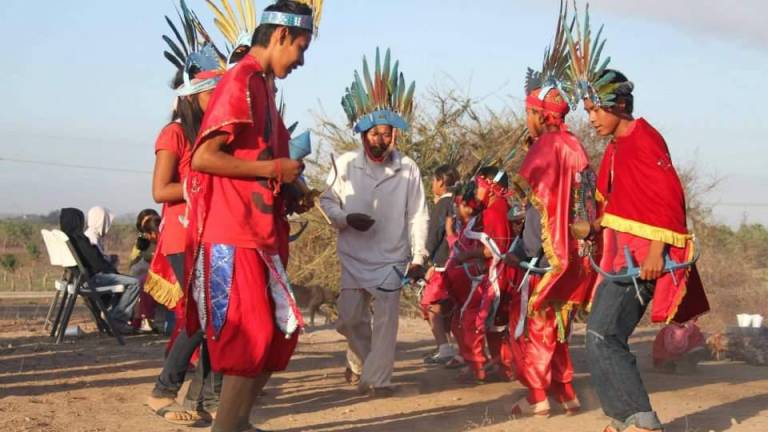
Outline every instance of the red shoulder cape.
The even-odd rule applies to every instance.
[[[574,194],[580,174],[589,168],[588,157],[582,145],[574,135],[565,130],[549,132],[541,136],[528,152],[516,180],[517,185],[522,189],[541,216],[542,238],[542,248],[552,268],[533,288],[529,304],[529,313],[537,311],[550,304],[560,311],[568,311],[574,306],[585,304],[589,301],[591,289],[594,284],[594,273],[585,259],[578,256],[578,242],[570,233],[569,225],[572,221],[572,213],[575,199]]]
[[[672,259],[679,261],[689,260],[693,253],[690,235],[686,225],[686,208],[683,188],[672,162],[666,143],[661,135],[643,118],[634,121],[632,128],[627,135],[615,139],[607,147],[600,167],[597,184],[598,198],[604,201],[602,223],[604,227],[650,240],[662,241],[668,245],[668,251]],[[694,265],[691,269],[677,271],[674,276],[666,274],[657,280],[653,299],[651,317],[654,322],[671,321],[683,322],[708,311],[709,307],[697,270]]]

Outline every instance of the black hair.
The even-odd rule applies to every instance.
[[[496,175],[499,173],[499,169],[495,166],[487,166],[479,169],[478,175],[487,179],[491,180],[495,179]],[[508,176],[505,171],[500,179],[496,183],[500,185],[507,189],[509,180],[508,181]]]
[[[150,215],[148,219],[147,219],[142,226],[142,231],[146,234],[159,233],[162,219],[159,215]]]
[[[197,95],[192,95],[188,96],[177,96],[177,104],[172,114],[171,121],[179,121],[183,130],[189,146],[193,146],[197,137],[202,121],[204,113],[199,103]],[[184,84],[183,75],[183,71],[179,70],[176,74],[171,84],[172,89],[176,89]],[[195,71],[193,70],[189,73],[194,76]]]
[[[278,0],[276,3],[266,8],[264,12],[281,12],[302,15],[313,16],[312,9],[306,4],[291,0]],[[256,46],[267,47],[275,30],[281,26],[274,24],[261,24],[255,30],[252,38],[251,45]],[[311,36],[312,32],[305,29],[294,27],[287,27],[290,36],[292,40],[302,35],[307,35]]]
[[[136,227],[140,234],[136,240],[135,247],[142,252],[147,250],[151,246],[152,242],[148,237],[147,234],[155,233],[159,232],[160,227],[162,220],[159,214],[154,209],[143,209],[137,216],[137,220]]]
[[[159,215],[157,211],[153,209],[144,209],[138,213],[136,221],[136,227],[137,231],[141,233],[145,232],[143,226],[145,225],[144,223],[148,216],[157,216],[159,219]]]
[[[607,69],[601,74],[601,78],[609,74],[613,74],[612,78],[611,78],[608,83],[619,84],[614,92],[615,96],[614,105],[604,108],[608,111],[620,116],[632,116],[634,105],[634,100],[632,92],[634,88],[634,84],[620,71],[612,69]]]
[[[438,180],[438,181],[442,181],[446,188],[452,188],[456,183],[458,181],[459,175],[457,171],[453,166],[446,164],[437,167],[434,171],[434,178]]]

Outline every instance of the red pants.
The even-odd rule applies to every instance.
[[[513,330],[506,331],[509,321],[509,296],[503,293],[499,307],[494,320],[495,329],[489,330],[486,335],[486,339],[489,352],[493,361],[497,362],[501,369],[501,373],[511,381],[515,376],[510,333],[508,333]]]
[[[444,303],[451,299],[448,292],[444,281],[445,277],[445,273],[443,272],[434,271],[432,275],[427,282],[420,303],[424,319],[429,321],[429,310],[431,305]]]
[[[567,342],[557,342],[557,326],[554,308],[549,307],[526,319],[526,332],[518,339],[514,340],[514,330],[518,323],[520,315],[520,296],[515,294],[510,305],[510,330],[512,334],[511,349],[518,380],[529,389],[529,402],[539,402],[549,393],[561,402],[575,398],[571,384],[573,377],[573,366]],[[533,399],[540,400],[530,400],[530,395],[539,395]]]
[[[298,341],[298,330],[288,339],[275,324],[273,302],[268,289],[268,270],[257,250],[245,248],[234,248],[233,274],[225,323],[217,336],[211,320],[210,281],[205,280],[206,290],[207,325],[206,332],[208,348],[210,353],[212,369],[225,375],[254,377],[264,372],[282,371],[286,368]],[[206,260],[210,257],[210,245],[205,244]]]
[[[481,296],[476,291],[462,315],[461,310],[470,294],[472,283],[462,267],[451,267],[443,273],[443,282],[446,290],[455,304],[455,309],[452,317],[451,328],[459,349],[459,353],[466,362],[476,371],[481,370],[486,360],[484,352],[484,329],[476,329],[476,320],[481,302]]]

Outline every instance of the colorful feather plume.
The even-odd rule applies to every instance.
[[[587,3],[585,10],[583,27],[581,26],[574,0],[575,23],[566,34],[570,56],[570,66],[568,70],[568,78],[569,82],[568,91],[570,93],[572,102],[578,103],[578,101],[587,98],[597,105],[610,106],[614,104],[615,92],[620,83],[610,83],[615,74],[611,72],[605,73],[610,60],[610,56],[601,61],[601,56],[606,40],[601,38],[603,26],[601,25],[593,41],[589,12],[589,4]]]
[[[375,57],[375,68],[372,76],[366,57],[363,58],[363,77],[355,70],[353,83],[347,88],[341,102],[343,108],[352,126],[361,118],[377,111],[388,111],[394,113],[407,122],[413,112],[413,98],[415,90],[415,81],[407,87],[404,75],[399,70],[399,62],[395,61],[392,66],[391,52],[387,48],[382,65],[379,47],[377,47]]]
[[[179,70],[183,69],[190,54],[197,51],[199,43],[198,30],[200,28],[199,21],[195,15],[187,6],[185,0],[180,0],[179,7],[176,8],[182,32],[166,14],[165,19],[172,32],[173,36],[163,35],[162,38],[167,44],[169,49],[163,52],[165,58],[175,66]]]
[[[214,23],[228,42],[230,51],[234,51],[239,46],[245,42],[250,46],[250,39],[257,26],[257,10],[254,0],[232,0],[235,5],[234,9],[229,0],[205,0],[214,15]]]
[[[529,94],[536,89],[548,86],[556,87],[560,88],[566,79],[568,69],[570,61],[567,39],[567,33],[573,28],[573,19],[567,31],[566,26],[568,11],[566,0],[561,0],[559,14],[554,38],[551,45],[547,46],[545,50],[542,66],[540,71],[536,71],[529,67],[526,74],[525,87],[526,94]]]

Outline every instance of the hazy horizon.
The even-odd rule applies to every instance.
[[[173,1],[140,0],[126,4],[86,0],[77,3],[55,2],[44,5],[18,0],[0,2],[0,33],[9,41],[2,62],[5,78],[0,84],[7,106],[0,111],[0,158],[113,168],[111,172],[0,161],[0,213],[43,214],[67,205],[85,209],[100,204],[119,214],[129,214],[145,207],[155,207],[150,191],[154,138],[168,119],[173,96],[167,85],[174,68],[161,56],[165,46],[160,36],[168,32],[163,15],[174,16]],[[762,144],[768,134],[768,123],[761,118],[768,91],[763,84],[768,67],[768,28],[762,23],[768,4],[754,0],[731,2],[681,0],[672,4],[658,0],[640,2],[591,1],[592,22],[605,24],[606,53],[612,57],[612,66],[625,72],[636,84],[636,112],[664,133],[677,167],[696,164],[705,175],[725,178],[710,198],[717,220],[736,226],[743,219],[768,225],[768,174],[764,168],[768,153]],[[279,84],[288,107],[288,117],[305,128],[314,126],[313,112],[323,112],[337,121],[344,117],[338,102],[364,55],[371,56],[377,46],[390,47],[407,79],[417,81],[417,98],[433,85],[454,85],[493,108],[522,106],[525,68],[538,66],[553,29],[558,0],[487,1],[480,6],[464,2],[428,0],[416,2],[393,0],[370,16],[370,1],[326,1],[319,37],[313,41],[304,65]],[[202,0],[187,0],[217,39],[210,13]],[[261,10],[269,2],[257,2]]]

